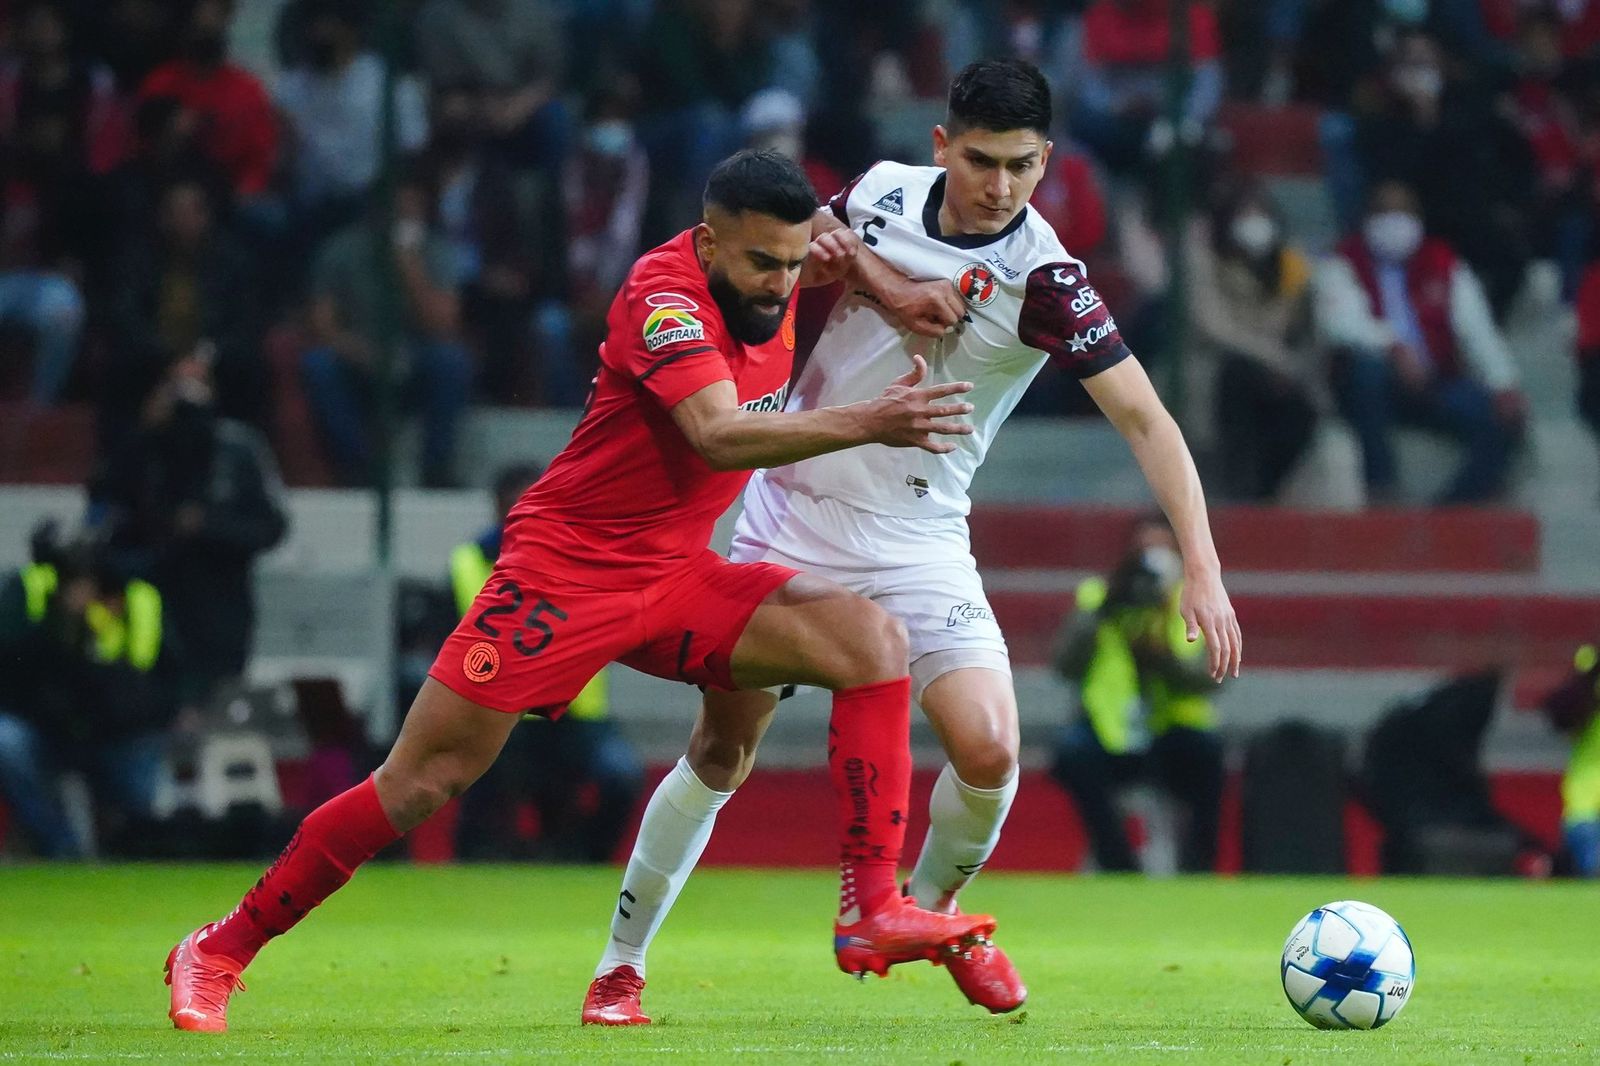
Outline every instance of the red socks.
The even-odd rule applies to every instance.
[[[381,807],[372,776],[360,784],[323,804],[306,817],[287,846],[232,913],[209,928],[199,941],[204,951],[227,956],[246,966],[269,939],[282,934],[348,881],[357,868],[399,837]]]
[[[834,692],[830,725],[829,768],[836,795],[841,845],[841,922],[848,925],[874,912],[898,892],[896,877],[904,842],[911,772],[909,739],[911,678],[901,678]]]

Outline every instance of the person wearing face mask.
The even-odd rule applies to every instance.
[[[263,197],[269,190],[279,152],[279,132],[270,97],[261,82],[252,74],[227,60],[227,33],[234,9],[231,0],[194,0],[184,27],[179,55],[150,73],[139,90],[140,102],[161,96],[178,99],[201,126],[200,143],[205,156],[228,175],[235,195],[244,201]]]
[[[1190,233],[1189,314],[1194,335],[1212,359],[1191,364],[1203,371],[1197,384],[1214,390],[1215,433],[1227,492],[1239,500],[1271,500],[1310,446],[1317,420],[1310,341],[1310,262],[1289,244],[1276,209],[1259,185],[1244,183],[1222,192],[1206,226]]]
[[[364,6],[352,0],[315,0],[301,10],[305,42],[300,59],[281,75],[275,89],[276,104],[286,121],[286,145],[292,161],[294,199],[301,214],[334,216],[346,222],[359,212],[359,201],[378,174],[383,152],[382,133],[386,70],[383,58],[364,46]],[[396,83],[396,143],[401,152],[418,150],[427,137],[427,125],[420,88],[412,78],[402,77]]]
[[[1426,234],[1415,194],[1404,184],[1386,181],[1375,189],[1360,231],[1348,237],[1315,277],[1315,318],[1321,336],[1336,352],[1334,383],[1342,411],[1360,438],[1368,493],[1379,501],[1395,498],[1398,476],[1391,435],[1394,424],[1410,425],[1455,438],[1464,447],[1463,463],[1443,494],[1443,504],[1489,501],[1503,492],[1510,459],[1526,418],[1526,402],[1518,387],[1518,372],[1477,277],[1447,243]]]
[[[1223,750],[1216,735],[1212,691],[1216,688],[1205,666],[1204,645],[1187,643],[1177,606],[1181,592],[1182,565],[1173,531],[1162,517],[1152,516],[1137,521],[1123,559],[1108,578],[1089,578],[1078,586],[1075,609],[1056,638],[1055,672],[1074,687],[1080,715],[1063,733],[1056,747],[1053,776],[1073,797],[1089,838],[1096,865],[1105,872],[1139,869],[1114,802],[1118,792],[1141,779],[1153,780],[1186,810],[1180,861],[1185,872],[1208,872],[1214,868],[1223,777]]]
[[[166,605],[166,625],[186,650],[180,693],[189,705],[204,701],[223,684],[239,679],[248,663],[254,622],[253,570],[255,558],[281,541],[288,527],[281,485],[266,441],[254,428],[216,415],[212,365],[216,349],[204,344],[174,357],[141,405],[139,427],[128,443],[103,461],[90,486],[90,514],[95,525],[106,533],[112,558],[127,571],[144,575],[160,590]]]

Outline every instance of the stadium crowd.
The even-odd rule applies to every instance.
[[[1600,271],[1591,266],[1600,142],[1600,4],[1578,0],[1235,0],[1187,3],[1185,96],[1168,104],[1173,0],[891,0],[873,5],[820,0],[398,0],[392,23],[362,0],[7,0],[0,4],[0,325],[0,391],[38,404],[93,403],[101,456],[114,455],[169,361],[199,353],[213,365],[218,411],[267,431],[295,482],[370,483],[379,354],[397,340],[401,406],[422,422],[422,481],[452,484],[456,432],[468,403],[580,406],[609,298],[636,253],[695,220],[698,192],[712,162],[744,143],[772,144],[800,157],[822,197],[888,151],[921,148],[951,71],[978,55],[1016,53],[1041,65],[1060,97],[1057,151],[1034,203],[1092,269],[1139,353],[1157,364],[1183,338],[1194,394],[1186,418],[1232,498],[1265,499],[1279,492],[1324,416],[1345,418],[1361,443],[1371,497],[1395,494],[1394,423],[1413,424],[1457,438],[1464,461],[1445,498],[1466,502],[1498,496],[1529,414],[1502,328],[1519,291],[1552,287],[1572,323],[1583,413],[1600,426]],[[1327,196],[1346,238],[1319,260],[1298,243],[1300,227],[1243,163],[1229,109],[1266,106],[1285,116],[1313,114]],[[1160,242],[1169,193],[1161,162],[1187,145],[1188,236],[1180,273]],[[1086,406],[1064,379],[1046,377],[1024,411],[1082,413]],[[386,135],[403,161],[393,217],[382,209]],[[1163,314],[1168,283],[1182,273],[1189,289],[1187,324]]]

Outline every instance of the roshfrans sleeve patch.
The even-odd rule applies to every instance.
[[[699,305],[682,294],[663,292],[646,296],[646,303],[652,308],[643,321],[642,335],[647,351],[653,353],[668,345],[689,341],[704,341],[705,327],[696,315]]]

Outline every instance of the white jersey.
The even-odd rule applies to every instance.
[[[938,222],[945,184],[944,169],[879,162],[833,199],[834,214],[858,233],[871,250],[911,279],[949,278],[967,301],[967,319],[953,334],[934,341],[905,331],[866,291],[847,291],[835,306],[818,343],[792,389],[788,411],[849,404],[873,398],[910,367],[912,352],[924,354],[929,366],[928,384],[969,379],[975,389],[961,398],[974,404],[972,435],[941,438],[958,444],[956,451],[940,456],[917,449],[867,445],[768,470],[765,480],[785,490],[840,500],[864,511],[909,518],[965,515],[971,510],[967,490],[996,433],[1049,356],[1081,378],[1101,372],[1129,355],[1109,311],[1086,279],[1084,265],[1066,253],[1049,224],[1025,208],[1002,232],[992,235],[943,235]]]

